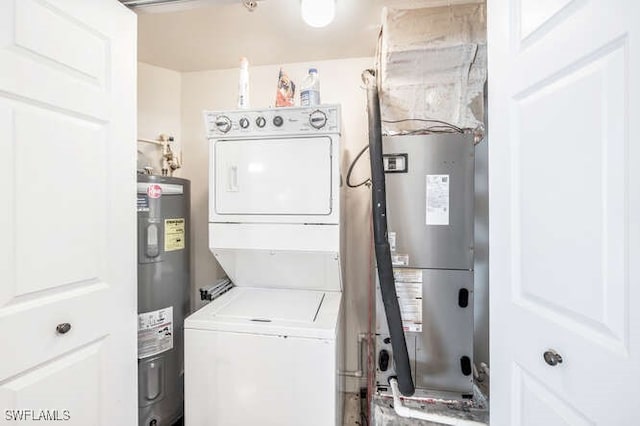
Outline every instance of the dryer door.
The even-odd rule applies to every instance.
[[[211,173],[214,205],[212,214],[224,216],[244,216],[248,215],[265,216],[281,216],[285,215],[308,216],[326,216],[332,214],[332,139],[326,136],[301,138],[256,139],[236,140],[218,140],[212,143],[212,161],[213,169]]]

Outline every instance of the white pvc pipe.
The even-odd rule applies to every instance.
[[[476,363],[471,363],[471,364],[473,375],[474,378],[477,379],[479,378],[479,372],[475,364]]]
[[[488,376],[490,376],[490,370],[489,366],[485,363],[484,362],[480,364],[480,367],[484,373]]]
[[[360,378],[364,377],[364,371],[362,359],[363,357],[362,342],[368,337],[368,333],[359,333],[357,337],[358,347],[358,371],[340,371],[340,375],[351,377]]]
[[[398,387],[397,380],[393,377],[390,381],[392,392],[394,409],[397,415],[401,417],[417,419],[429,421],[446,425],[457,426],[487,426],[486,423],[469,420],[453,418],[439,414],[431,413],[424,411],[415,410],[404,406],[399,395],[400,393]]]

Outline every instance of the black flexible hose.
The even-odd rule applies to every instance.
[[[415,391],[409,358],[395,285],[390,248],[387,236],[386,195],[382,147],[381,119],[378,90],[374,75],[372,70],[367,70],[362,73],[362,78],[367,88],[367,108],[369,127],[369,150],[371,167],[372,197],[372,207],[375,253],[382,298],[389,330],[399,390],[404,396],[412,396]]]
[[[351,176],[354,168],[357,163],[363,154],[369,149],[369,145],[366,145],[356,156],[350,165],[347,172],[346,181],[347,186],[351,188],[357,188],[370,183],[370,179],[368,178],[357,184],[351,184]]]

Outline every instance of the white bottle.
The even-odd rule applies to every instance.
[[[302,106],[311,106],[320,104],[320,83],[318,74],[318,70],[315,68],[309,68],[308,75],[303,82],[301,91],[300,92],[300,102]]]
[[[238,109],[248,109],[250,104],[249,103],[249,73],[248,68],[249,64],[246,57],[242,57],[240,63],[240,70],[238,90]]]

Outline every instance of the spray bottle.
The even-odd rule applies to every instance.
[[[242,57],[240,63],[240,70],[238,92],[238,109],[249,109],[249,73],[248,68],[249,64],[246,57]]]

